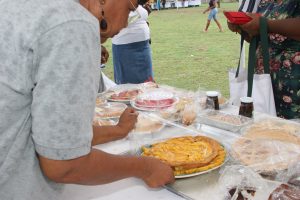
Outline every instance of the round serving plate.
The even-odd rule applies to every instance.
[[[150,106],[140,106],[136,104],[135,100],[131,100],[130,103],[130,105],[134,108],[138,110],[144,111],[148,111],[152,112],[154,111],[158,111],[169,108],[176,104],[178,102],[178,98],[174,98],[172,103],[168,105],[164,105]]]
[[[225,146],[225,145],[220,142],[216,139],[212,138],[214,140],[218,142],[223,148],[225,152],[225,157],[224,162],[219,165],[209,169],[203,171],[187,174],[177,175],[173,176],[177,179],[187,178],[197,176],[203,174],[205,174],[217,169],[221,168],[229,159],[228,153],[228,149]],[[142,155],[142,148],[140,148],[138,152],[138,155]],[[151,147],[151,144],[147,144],[149,145],[144,145],[147,147]],[[163,139],[162,141],[164,141]]]

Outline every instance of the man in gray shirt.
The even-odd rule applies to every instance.
[[[172,171],[168,166],[155,159],[111,155],[91,148],[91,144],[95,137],[92,127],[92,123],[96,94],[98,90],[99,78],[100,52],[99,21],[75,0],[0,0],[0,163],[0,200],[15,199],[58,199],[64,183],[92,184],[101,184],[133,176],[143,179],[150,187],[157,187],[173,181]],[[99,6],[106,14],[107,21],[112,22],[111,17],[107,8],[118,4],[117,9],[123,8],[123,12],[112,11],[123,16],[126,21],[133,4],[137,4],[136,0],[131,5],[130,0],[102,0]],[[94,0],[86,0],[86,2],[97,2]],[[118,19],[123,19],[119,16],[114,16]]]

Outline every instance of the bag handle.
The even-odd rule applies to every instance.
[[[239,74],[241,62],[242,53],[243,51],[244,37],[243,33],[241,34],[240,47],[240,53],[238,65],[235,76],[235,78],[237,78]]]
[[[268,40],[267,23],[267,19],[264,17],[260,17],[260,26],[259,28],[260,32],[260,36],[261,37],[257,36],[251,39],[249,50],[248,67],[248,89],[247,96],[250,97],[252,96],[253,80],[255,68],[256,60],[256,51],[258,44],[260,38],[262,49],[263,63],[264,67],[264,71],[265,75],[270,73],[269,66],[269,49]]]

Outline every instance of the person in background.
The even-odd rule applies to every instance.
[[[210,11],[207,21],[206,28],[205,26],[204,32],[207,32],[210,25],[211,20],[212,20],[213,18],[216,23],[218,27],[220,32],[224,32],[223,31],[222,27],[220,23],[217,19],[218,10],[216,6],[217,6],[217,1],[215,0],[210,0],[209,3],[209,7],[202,13],[204,14],[209,11]]]
[[[109,54],[106,48],[106,46],[105,48],[102,44],[101,46],[101,64],[106,64],[108,60],[109,56]]]
[[[271,0],[265,0],[260,2],[257,12],[268,19],[270,66],[270,70],[277,116],[288,119],[300,119],[300,39],[300,1],[290,0],[279,0],[275,1]],[[249,13],[248,15],[254,19],[246,24],[239,26],[228,23],[228,26],[230,30],[241,33],[241,29],[244,31],[244,35],[247,41],[250,41],[252,37],[259,34],[259,16]],[[263,69],[262,52],[260,45],[257,50],[257,60],[256,73],[260,74],[264,73]]]
[[[121,30],[119,34],[118,34],[112,38],[112,51],[113,55],[114,75],[115,82],[118,84],[135,83],[133,84],[141,83],[154,80],[153,77],[152,63],[151,48],[149,42],[150,36],[150,32],[149,27],[147,23],[148,14],[150,13],[150,10],[147,11],[143,6],[139,5],[136,11],[130,13],[129,19],[136,19],[129,23],[128,27]],[[149,8],[148,4],[145,6]]]
[[[166,0],[162,0],[162,4],[164,10],[165,8]]]
[[[105,138],[101,130],[93,129],[92,124],[97,93],[99,86],[100,44],[116,34],[127,25],[128,16],[130,11],[134,11],[138,5],[138,0],[64,0],[28,0],[24,1],[16,0],[1,0],[0,13],[0,72],[0,109],[0,199],[36,199],[59,200],[66,183],[90,185],[102,184],[130,177],[141,178],[149,187],[158,187],[174,181],[174,176],[171,167],[154,158],[114,155],[92,148],[92,143],[96,144],[104,140],[96,140],[100,137]],[[137,118],[137,113],[132,109],[128,109],[119,125],[106,131],[115,134],[125,133],[122,137],[130,130]]]

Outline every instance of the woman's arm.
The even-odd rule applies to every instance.
[[[300,18],[289,18],[291,19],[273,20],[268,20],[268,32],[271,33],[277,33],[292,39],[300,41]]]
[[[280,34],[289,38],[291,38],[300,41],[300,28],[299,30],[300,22],[300,18],[288,18],[290,19],[272,20],[268,20],[268,32],[271,33]],[[241,28],[251,36],[255,36],[259,34],[259,18],[260,17],[255,14],[249,13],[248,15],[252,18],[253,18],[250,22],[241,26]]]

